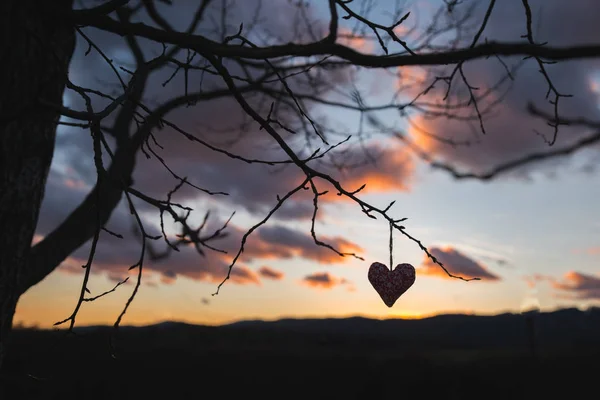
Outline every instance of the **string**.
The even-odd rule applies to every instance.
[[[393,222],[390,221],[389,227],[390,226],[389,246],[390,258],[390,262],[389,266],[391,271],[393,271]]]

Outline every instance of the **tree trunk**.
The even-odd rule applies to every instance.
[[[7,345],[17,302],[22,293],[20,289],[24,271],[36,226],[46,181],[53,155],[57,123],[59,116],[57,112],[42,108],[37,104],[40,99],[60,105],[65,87],[69,63],[74,50],[75,38],[73,27],[66,25],[53,15],[71,10],[73,0],[61,0],[48,2],[33,0],[1,0],[0,5],[0,55],[2,66],[0,77],[0,226],[2,230],[0,237],[0,369],[5,359]]]

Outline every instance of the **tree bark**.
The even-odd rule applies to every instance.
[[[0,55],[3,71],[0,77],[0,224],[2,231],[0,238],[0,369],[5,359],[8,342],[17,301],[22,293],[21,283],[36,227],[45,186],[53,155],[57,123],[60,116],[57,112],[42,108],[38,104],[39,99],[62,105],[62,98],[66,83],[68,67],[75,47],[74,29],[57,18],[58,13],[68,12],[72,7],[72,0],[45,2],[33,0],[2,0],[0,4]]]

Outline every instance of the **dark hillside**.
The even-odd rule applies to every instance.
[[[357,399],[401,398],[404,391],[418,391],[418,398],[441,395],[445,398],[482,398],[555,396],[562,390],[572,399],[589,389],[597,390],[589,377],[598,375],[600,350],[600,310],[594,309],[585,312],[569,309],[544,314],[481,316],[447,315],[418,320],[372,320],[361,318],[310,320],[247,321],[219,327],[198,326],[172,322],[138,328],[124,327],[116,335],[117,360],[111,357],[108,343],[112,330],[107,327],[78,328],[76,335],[62,340],[59,332],[23,330],[17,332],[15,342],[21,356],[18,360],[13,359],[11,372],[2,376],[3,399],[115,399],[236,397]],[[536,353],[532,352],[531,343],[536,345]]]

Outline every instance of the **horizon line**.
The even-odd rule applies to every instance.
[[[395,317],[379,317],[371,315],[361,314],[338,315],[324,316],[288,316],[284,315],[273,318],[253,318],[237,319],[218,324],[197,323],[192,321],[182,320],[158,320],[155,322],[140,324],[127,324],[119,325],[119,328],[139,328],[150,327],[165,324],[183,324],[202,327],[223,327],[246,322],[276,322],[284,320],[338,320],[358,318],[381,321],[402,320],[421,320],[439,317],[448,316],[492,317],[510,314],[514,315],[535,313],[542,314],[548,314],[560,311],[571,310],[576,310],[582,312],[600,309],[600,306],[591,305],[587,307],[562,307],[558,306],[552,309],[544,310],[537,308],[533,308],[520,311],[510,310],[501,311],[493,313],[480,313],[464,311],[452,311],[415,315],[399,315]],[[17,322],[12,329],[17,330],[62,331],[68,330],[59,326],[41,327],[35,324],[27,325]],[[89,324],[73,326],[74,330],[80,329],[99,328],[114,328],[114,324]]]

